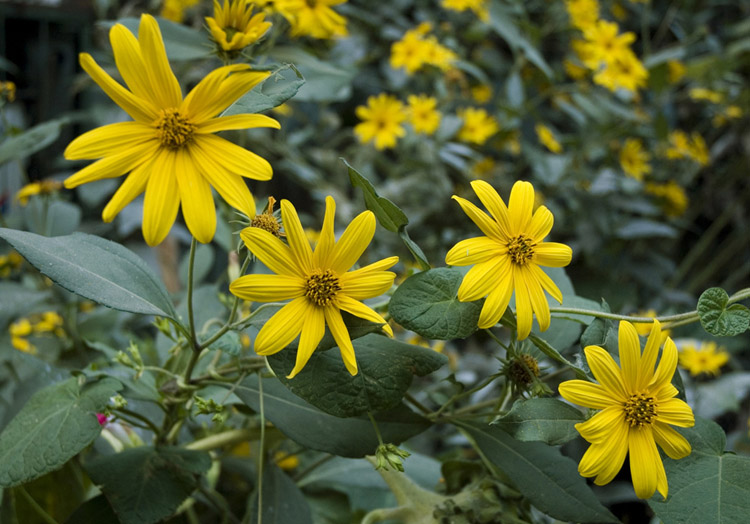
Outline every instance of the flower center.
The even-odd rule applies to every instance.
[[[508,370],[510,376],[514,383],[523,386],[529,386],[539,374],[539,368],[537,359],[528,354],[521,354],[510,363]]]
[[[629,400],[624,403],[625,421],[632,427],[652,424],[653,419],[657,417],[656,411],[656,403],[654,398],[640,393],[629,396]]]
[[[162,145],[170,149],[178,149],[191,141],[196,130],[196,126],[185,117],[176,109],[165,109],[160,111],[160,116],[155,125],[157,131],[157,135]]]
[[[534,253],[535,244],[532,239],[523,235],[512,238],[507,244],[508,254],[513,262],[518,265],[523,265],[533,257]]]
[[[280,226],[276,218],[272,214],[266,213],[258,214],[252,219],[250,226],[262,229],[269,232],[278,237],[280,232]]]
[[[326,306],[330,304],[332,300],[341,289],[338,276],[331,270],[316,270],[307,278],[305,296],[307,297],[318,306]]]

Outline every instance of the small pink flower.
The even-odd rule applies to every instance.
[[[96,416],[98,421],[101,426],[104,426],[107,422],[107,417],[105,414],[101,413],[96,413]]]

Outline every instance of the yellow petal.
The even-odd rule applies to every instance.
[[[376,221],[374,215],[371,211],[364,211],[352,220],[334,246],[330,259],[330,268],[340,274],[345,272],[355,264],[368,246],[374,235],[376,225]]]
[[[334,229],[334,222],[336,206],[334,198],[329,195],[325,198],[326,205],[324,219],[319,238],[314,250],[313,259],[314,263],[319,267],[330,267],[330,257],[332,253],[335,242]]]
[[[217,191],[228,204],[251,218],[255,216],[255,202],[245,182],[241,177],[226,170],[217,159],[216,155],[212,153],[211,149],[204,147],[204,140],[195,140],[188,148],[189,154],[197,166],[199,171]]]
[[[631,429],[628,438],[631,476],[636,495],[640,498],[645,499],[651,498],[656,490],[658,477],[657,468],[663,467],[650,426],[644,426],[638,429]]]
[[[674,398],[664,400],[657,400],[657,406],[656,410],[658,422],[674,425],[680,427],[693,427],[695,422],[694,415],[689,405],[680,399]]]
[[[474,180],[471,185],[481,202],[494,218],[505,237],[511,237],[511,227],[509,219],[508,209],[500,196],[490,184],[481,180]]]
[[[392,331],[385,320],[376,312],[361,302],[344,295],[338,294],[335,299],[335,304],[341,309],[355,316],[380,324],[384,324],[382,329],[387,333],[392,336]]]
[[[608,390],[613,398],[623,402],[627,400],[629,396],[623,382],[621,372],[611,355],[605,350],[598,346],[587,346],[584,350],[589,366],[593,374],[602,386]]]
[[[626,389],[629,395],[637,392],[638,375],[641,357],[640,342],[637,331],[633,325],[626,321],[619,322],[618,338],[619,354],[623,380]]]
[[[327,325],[339,348],[345,366],[351,375],[356,375],[358,371],[357,363],[353,346],[350,337],[339,310],[335,307],[331,305],[326,307],[324,311]]]
[[[320,307],[310,306],[305,311],[305,315],[297,351],[295,366],[287,378],[292,379],[302,370],[309,360],[325,333],[325,322],[324,309]]]
[[[150,246],[154,246],[162,242],[169,232],[176,218],[180,203],[179,192],[176,179],[176,154],[170,153],[165,155],[161,155],[153,165],[153,172],[148,181],[145,194],[143,214],[143,233],[146,243]]]
[[[159,28],[155,19],[147,14],[142,14],[139,29],[139,41],[143,58],[150,83],[154,101],[162,108],[178,108],[182,101],[182,93],[178,82],[170,67]]]
[[[207,75],[187,94],[180,107],[180,113],[188,115],[190,119],[196,122],[201,123],[209,119],[218,113],[218,111],[208,114],[199,113],[205,101],[213,98],[219,90],[223,82],[230,73],[250,70],[250,66],[246,64],[234,64],[232,65],[220,67],[212,71]]]
[[[200,98],[196,95],[191,100],[189,106],[189,112],[196,122],[203,122],[225,110],[247,92],[270,75],[270,72],[260,72],[252,71],[248,69],[237,70],[228,77],[223,78],[216,90],[212,92],[201,91],[206,98]]]
[[[649,386],[654,389],[659,389],[665,384],[671,383],[673,377],[675,372],[678,360],[678,354],[677,349],[672,339],[668,337],[665,341],[661,358],[653,378]]]
[[[285,348],[299,335],[303,328],[303,324],[309,309],[314,308],[305,297],[299,297],[284,306],[265,323],[256,337],[254,347],[255,352],[259,355],[271,355]]]
[[[653,325],[641,358],[638,374],[638,382],[636,386],[636,390],[643,390],[654,376],[654,370],[661,340],[661,327],[658,321],[655,319]]]
[[[353,279],[371,275],[371,274],[380,272],[390,268],[398,262],[399,258],[398,256],[392,256],[378,261],[353,271],[347,272],[342,275],[341,279]]]
[[[260,302],[271,302],[282,301],[303,296],[305,292],[305,280],[298,276],[256,274],[242,276],[232,282],[229,288],[231,293],[247,301]]]
[[[478,327],[482,329],[490,328],[499,322],[500,319],[506,310],[513,292],[513,276],[512,271],[507,271],[501,275],[495,287],[488,295],[482,308],[478,322]]]
[[[445,260],[446,264],[454,266],[463,266],[485,262],[494,257],[498,257],[507,253],[507,246],[490,237],[483,236],[466,239],[459,242],[447,252]]]
[[[559,394],[565,399],[572,403],[585,407],[596,409],[603,409],[616,404],[620,404],[605,388],[600,385],[585,381],[576,379],[563,382],[559,387]]]
[[[67,160],[92,159],[101,158],[113,154],[113,151],[129,149],[149,141],[157,142],[153,128],[140,122],[121,122],[103,126],[84,133],[72,141],[65,149],[64,155]]]
[[[136,168],[146,161],[152,158],[160,147],[155,143],[146,143],[137,145],[99,160],[80,170],[66,179],[64,182],[65,187],[70,189],[82,184],[106,178],[116,178]]]
[[[672,428],[658,421],[653,424],[653,431],[656,442],[670,458],[677,460],[688,456],[691,452],[691,445],[685,438]]]
[[[158,153],[150,159],[144,162],[130,173],[123,182],[105,207],[102,213],[102,218],[104,222],[111,222],[119,212],[131,202],[145,190],[149,178],[152,174],[153,166],[155,160]]]
[[[455,195],[452,198],[460,205],[462,209],[468,216],[486,236],[502,241],[507,241],[507,237],[502,234],[500,226],[485,213],[476,206],[467,200]]]
[[[533,311],[530,296],[523,277],[522,271],[518,268],[514,268],[513,275],[515,291],[517,327],[518,340],[523,340],[529,336],[532,327],[533,317]]]
[[[120,24],[115,24],[110,31],[109,36],[117,69],[128,87],[135,95],[146,100],[155,101],[149,81],[146,68],[141,52],[139,42],[131,32],[124,26]]]
[[[119,106],[135,120],[148,124],[154,121],[158,116],[158,110],[149,100],[138,97],[123,87],[108,75],[93,59],[88,53],[82,53],[78,56],[82,67],[108,96]]]
[[[351,276],[353,272],[346,273],[340,278],[341,292],[356,300],[361,300],[376,297],[386,292],[392,287],[396,274],[392,272],[381,271],[379,272],[372,272],[354,277]]]
[[[534,190],[531,183],[523,181],[517,181],[512,188],[509,203],[509,215],[512,236],[516,236],[522,234],[528,234],[528,227],[531,220],[534,201]]]
[[[528,234],[535,242],[540,243],[550,232],[553,226],[554,218],[551,212],[544,206],[540,206],[534,213],[529,226]]]
[[[274,273],[295,277],[301,277],[302,273],[292,255],[291,249],[274,235],[267,231],[253,227],[249,227],[242,230],[240,235],[249,250]]]
[[[210,152],[214,163],[221,165],[225,170],[237,175],[258,180],[268,180],[272,178],[273,171],[269,162],[258,155],[234,144],[218,136],[210,134],[195,135],[195,143],[199,143],[202,149]]]
[[[532,263],[527,265],[528,270],[530,271],[534,279],[541,284],[542,288],[561,304],[563,303],[563,295],[555,283],[540,267]]]
[[[309,273],[313,270],[312,257],[312,250],[309,242],[303,229],[295,208],[287,199],[281,200],[281,215],[288,243],[292,251],[292,255],[303,273]]]
[[[237,115],[219,117],[208,120],[198,126],[197,133],[214,133],[220,131],[265,127],[270,128],[280,129],[281,125],[278,121],[265,115],[255,114],[241,114]]]
[[[618,474],[622,467],[628,451],[628,439],[629,429],[627,424],[620,420],[613,429],[608,440],[602,444],[606,450],[606,458],[594,481],[598,485],[604,485],[608,483]]]
[[[522,267],[523,280],[527,288],[532,308],[535,314],[541,331],[546,331],[549,327],[551,319],[550,316],[549,306],[540,283],[534,279],[530,271],[526,268]]]
[[[511,263],[509,257],[505,256],[501,256],[476,265],[467,272],[462,281],[457,293],[458,299],[463,302],[471,302],[488,295],[491,291],[497,287],[498,283],[497,279],[503,279],[508,275],[512,274]]]
[[[211,187],[205,178],[198,172],[197,167],[192,161],[189,153],[183,150],[179,150],[175,153],[176,157],[177,178],[183,216],[190,232],[200,243],[209,243],[213,239],[216,228],[216,212]]]
[[[584,422],[575,424],[575,428],[586,441],[593,443],[599,443],[603,441],[608,440],[611,435],[624,420],[623,411],[622,406],[614,406],[610,405]]]
[[[540,265],[550,267],[562,267],[566,266],[570,263],[572,256],[572,251],[570,247],[564,244],[553,242],[545,242],[538,244],[535,248],[533,261]]]

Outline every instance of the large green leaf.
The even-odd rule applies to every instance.
[[[263,396],[265,416],[282,432],[297,443],[309,448],[351,458],[360,458],[373,453],[379,444],[371,422],[367,416],[352,418],[339,418],[321,411],[292,393],[275,379],[263,379]],[[395,409],[374,414],[383,438],[385,442],[397,444],[428,429],[431,423],[402,405]],[[260,410],[258,382],[256,375],[244,379],[234,390],[235,394],[247,405],[256,411]]]
[[[273,464],[266,464],[262,478],[263,485],[261,507],[261,518],[263,524],[313,524],[311,512],[305,497],[295,483],[279,468]],[[250,523],[258,523],[258,491],[256,490],[253,497]]]
[[[65,522],[65,524],[81,524],[104,523],[118,523],[117,517],[108,501],[104,495],[100,494],[82,504]]]
[[[474,441],[485,457],[511,478],[518,489],[532,504],[545,513],[558,520],[592,523],[619,522],[616,518],[600,503],[579,473],[574,461],[560,454],[559,450],[539,442],[522,442],[515,439],[500,429],[476,423],[456,422],[458,426]]]
[[[32,154],[37,152],[51,144],[58,138],[62,125],[68,123],[70,119],[64,118],[63,119],[51,120],[33,127],[17,135],[5,139],[0,145],[0,165],[10,161],[24,158]]]
[[[0,436],[0,487],[10,487],[25,483],[60,468],[69,460],[93,442],[102,430],[95,413],[103,411],[109,400],[122,386],[117,380],[106,378],[80,386],[78,377],[52,385],[34,394],[23,408],[11,421]]]
[[[658,493],[648,503],[664,524],[702,524],[706,523],[743,524],[747,522],[750,514],[750,458],[724,452],[725,438],[723,430],[714,422],[697,417],[694,428],[678,429],[691,443],[693,453],[681,460],[663,459],[669,485],[669,495],[665,502]]]
[[[232,115],[244,113],[257,113],[277,107],[296,95],[301,86],[305,83],[304,76],[292,65],[285,65],[277,69],[262,83],[240,98],[225,111],[223,115]]]
[[[541,441],[551,445],[563,444],[579,435],[574,426],[586,419],[577,408],[553,398],[533,398],[516,402],[509,413],[492,423],[520,441]]]
[[[351,376],[345,367],[338,348],[327,351],[316,351],[301,372],[291,380],[285,378],[295,366],[296,351],[285,350],[268,357],[268,361],[279,379],[290,391],[322,410],[338,417],[352,417],[363,413],[387,410],[398,405],[411,383],[414,375],[423,376],[433,372],[447,362],[447,358],[433,350],[393,340],[380,335],[370,334],[353,341],[358,368],[357,375]]]
[[[540,52],[519,30],[516,24],[517,21],[511,8],[506,6],[499,2],[492,2],[489,12],[490,16],[489,25],[499,36],[503,38],[514,52],[518,53],[520,51],[526,58],[540,69],[548,78],[552,78],[553,74],[552,70],[546,62]]]
[[[0,228],[0,237],[6,240],[34,266],[42,273],[58,284],[72,292],[99,303],[117,310],[176,318],[174,308],[167,292],[162,283],[152,272],[144,261],[128,249],[114,242],[92,235],[81,233],[52,238],[10,229]]]
[[[182,502],[190,495],[200,482],[199,477],[211,467],[211,456],[206,452],[173,447],[160,447],[142,446],[128,449],[116,454],[102,456],[85,464],[85,468],[92,480],[101,488],[122,524],[153,524],[173,514]]]
[[[413,275],[403,282],[394,293],[389,304],[389,312],[397,323],[427,338],[445,340],[467,337],[477,330],[477,325],[483,301],[467,302],[460,302],[457,297],[457,292],[463,278],[463,272],[456,268],[436,268]]]
[[[708,289],[702,293],[698,300],[697,309],[703,328],[709,333],[716,336],[736,336],[746,331],[750,325],[750,309],[740,304],[734,304],[727,307],[729,296],[723,289],[717,287]]]

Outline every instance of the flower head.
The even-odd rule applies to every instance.
[[[536,124],[535,129],[539,141],[551,152],[557,154],[561,153],[563,148],[555,136],[550,128],[542,124]]]
[[[647,183],[644,188],[646,192],[655,196],[660,202],[664,212],[667,216],[676,217],[681,216],[687,209],[689,202],[688,196],[683,188],[673,180],[663,183]]]
[[[533,186],[528,182],[519,181],[514,184],[507,207],[495,190],[486,182],[478,180],[471,184],[479,199],[490,212],[489,216],[467,200],[457,196],[452,196],[486,236],[471,238],[459,242],[446,254],[446,263],[455,266],[475,265],[464,277],[458,291],[459,301],[474,301],[487,296],[479,317],[478,326],[482,328],[492,327],[498,322],[508,306],[511,296],[515,290],[518,339],[523,340],[529,335],[532,325],[532,315],[536,314],[541,329],[546,330],[550,323],[550,312],[544,290],[562,304],[562,292],[539,266],[562,267],[570,263],[572,252],[569,246],[552,242],[542,242],[553,226],[553,214],[544,206],[540,206],[533,214],[534,194]]]
[[[463,141],[482,145],[492,136],[499,131],[499,126],[496,119],[487,113],[486,109],[468,107],[470,108],[459,109],[457,112],[458,117],[462,119],[463,124],[457,135],[458,139]]]
[[[429,97],[425,95],[410,95],[408,98],[408,110],[409,120],[415,132],[428,135],[432,135],[436,131],[440,124],[441,118],[441,113],[436,109],[437,101],[434,97]]]
[[[376,149],[380,150],[396,146],[397,139],[404,136],[406,132],[402,124],[407,117],[403,104],[393,96],[384,93],[374,96],[370,96],[367,101],[367,106],[357,106],[356,115],[363,121],[355,126],[354,131],[362,143],[373,141]]]
[[[599,12],[600,8],[598,0],[565,0],[565,6],[573,26],[581,30],[585,30],[595,25],[599,17]]]
[[[489,13],[487,5],[487,0],[442,0],[442,6],[447,9],[462,12],[466,10],[472,10],[481,20],[486,21],[489,19]]]
[[[284,16],[291,24],[291,35],[296,37],[303,36],[308,36],[319,39],[328,39],[347,35],[346,19],[330,7],[344,3],[348,0],[276,0],[273,7]]]
[[[30,197],[38,195],[51,195],[56,193],[61,189],[63,184],[60,181],[51,179],[47,179],[41,181],[28,184],[22,187],[16,194],[16,198],[21,206],[27,205]]]
[[[723,347],[717,347],[716,342],[701,342],[699,348],[695,342],[688,342],[682,343],[679,352],[679,362],[680,366],[688,370],[692,376],[697,376],[703,374],[718,376],[720,373],[720,368],[729,361],[729,355]]]
[[[583,380],[571,380],[562,383],[559,388],[560,395],[570,402],[601,411],[588,420],[575,426],[583,438],[591,444],[579,463],[578,472],[585,477],[595,477],[595,485],[608,484],[620,470],[628,453],[633,485],[637,496],[646,499],[651,497],[657,489],[665,499],[668,492],[667,477],[657,447],[657,443],[671,459],[680,459],[690,454],[691,447],[687,440],[669,426],[690,427],[694,425],[694,416],[689,406],[682,400],[673,397],[679,392],[671,383],[677,364],[677,348],[670,338],[666,339],[659,364],[655,369],[661,336],[660,324],[655,321],[642,354],[637,332],[632,324],[624,321],[619,324],[619,346],[620,368],[606,350],[598,346],[587,346],[584,351],[591,370],[599,385]]]
[[[628,138],[624,143],[621,149],[619,157],[620,164],[624,172],[637,180],[642,181],[645,174],[650,174],[652,170],[649,162],[651,157],[649,153],[643,150],[643,145],[642,141],[638,139]]]
[[[99,159],[65,180],[66,188],[130,173],[103,211],[103,221],[110,222],[131,201],[145,191],[143,218],[143,234],[148,245],[157,245],[167,236],[181,204],[187,227],[196,239],[204,243],[212,241],[216,227],[216,215],[212,193],[212,187],[233,207],[251,217],[255,215],[255,203],[242,177],[266,180],[272,177],[272,168],[265,159],[216,135],[218,131],[259,127],[280,128],[278,122],[264,115],[250,114],[215,117],[240,97],[268,76],[267,72],[252,72],[249,66],[237,64],[218,68],[201,80],[184,99],[178,82],[169,65],[160,31],[154,17],[144,14],[141,18],[138,40],[124,25],[117,24],[109,31],[116,64],[129,90],[114,80],[85,52],[80,55],[81,66],[115,103],[132,117],[134,121],[111,124],[90,131],[73,140],[64,151],[68,160]]]
[[[270,22],[265,21],[265,12],[253,14],[254,3],[249,0],[224,0],[223,6],[219,4],[218,0],[214,0],[214,17],[206,17],[205,19],[214,40],[224,52],[239,51],[259,40],[271,26]]]
[[[199,3],[199,0],[164,0],[160,14],[161,17],[178,23],[182,22],[185,16],[185,11]]]
[[[268,302],[292,299],[267,321],[255,339],[255,352],[261,355],[273,354],[283,349],[300,335],[295,366],[288,378],[292,378],[302,370],[321,340],[327,325],[339,348],[346,368],[353,375],[357,373],[357,364],[352,343],[341,314],[341,310],[373,322],[384,324],[383,330],[392,336],[392,331],[380,315],[360,301],[377,296],[390,289],[396,274],[385,270],[398,263],[398,257],[390,257],[353,271],[348,271],[357,261],[373,238],[376,223],[373,213],[367,210],[355,218],[336,242],[334,238],[335,200],[329,196],[326,200],[326,210],[323,226],[315,250],[311,248],[293,205],[287,200],[281,201],[281,213],[288,241],[288,245],[269,232],[251,227],[243,230],[241,236],[249,250],[276,275],[259,274],[242,276],[230,284],[230,292],[248,301]]]

